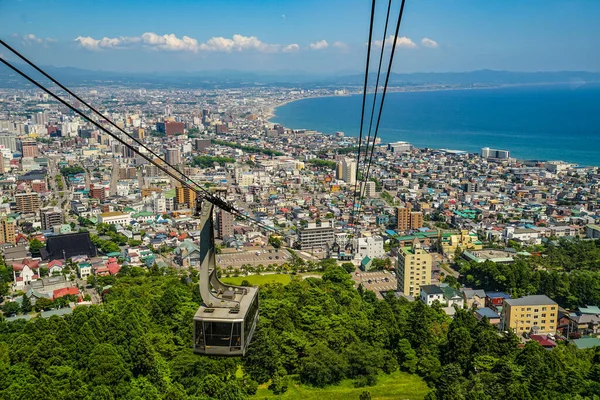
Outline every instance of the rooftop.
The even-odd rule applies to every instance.
[[[129,214],[127,214],[120,212],[105,212],[107,213],[102,213],[99,215],[103,218],[113,217],[118,216],[129,216]]]
[[[482,317],[486,317],[489,319],[495,319],[500,318],[499,314],[490,308],[486,307],[484,307],[476,310],[476,314],[480,315]]]
[[[533,306],[538,305],[556,305],[557,303],[545,295],[532,295],[516,299],[506,299],[505,302],[512,306],[525,306],[529,305]]]

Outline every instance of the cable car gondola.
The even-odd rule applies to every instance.
[[[200,278],[199,285],[203,303],[194,316],[194,328],[193,332],[194,344],[193,351],[198,354],[224,356],[241,356],[245,355],[258,321],[258,289],[254,287],[246,287],[226,285],[218,279],[216,270],[213,219],[214,204],[207,202],[199,211],[201,224],[200,247]]]

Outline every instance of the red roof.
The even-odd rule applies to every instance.
[[[117,264],[110,264],[109,266],[108,264],[108,269],[111,275],[115,275],[119,272],[120,268],[121,267]]]
[[[70,287],[72,288],[66,288],[58,289],[53,292],[53,299],[55,299],[66,296],[67,295],[79,295],[79,289],[75,287]]]
[[[117,262],[117,258],[113,257],[109,257],[111,258],[108,258],[108,263],[112,263]]]
[[[556,342],[552,341],[554,340],[549,339],[547,335],[530,335],[530,338],[535,341],[539,343],[542,347],[553,347],[557,346]]]
[[[49,269],[53,267],[54,266],[58,266],[63,267],[64,263],[60,260],[53,260],[49,262],[47,266]]]
[[[12,264],[13,268],[13,270],[17,271],[21,271],[25,265],[29,266],[32,269],[38,269],[39,267],[39,260],[25,259],[20,263],[14,263]]]

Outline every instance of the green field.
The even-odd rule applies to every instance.
[[[241,285],[242,281],[246,280],[252,285],[258,285],[258,286],[270,283],[279,283],[286,284],[291,281],[291,275],[285,274],[269,274],[267,275],[254,275],[235,277],[222,277],[220,278],[223,283],[234,285]]]
[[[303,385],[291,384],[287,392],[280,396],[274,395],[271,391],[267,389],[267,384],[260,386],[258,391],[252,398],[258,400],[258,399],[307,400],[357,400],[362,392],[367,391],[371,394],[372,399],[422,400],[430,390],[423,380],[416,375],[412,375],[398,371],[388,375],[380,375],[375,386],[370,387],[354,388],[352,380],[344,380],[338,385],[321,389],[309,387]]]

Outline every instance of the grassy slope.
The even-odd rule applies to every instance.
[[[291,281],[291,276],[287,274],[270,274],[266,275],[254,275],[235,277],[224,277],[220,278],[222,282],[233,285],[240,285],[243,280],[247,280],[252,285],[262,285],[270,283],[279,283],[286,284]]]
[[[271,391],[267,389],[267,384],[261,386],[253,399],[312,400],[351,400],[358,399],[363,390],[370,392],[372,399],[422,400],[429,391],[428,387],[422,379],[415,375],[411,375],[400,371],[397,371],[389,375],[380,375],[376,386],[359,388],[354,388],[352,380],[344,380],[338,385],[321,389],[313,388],[304,385],[292,384],[286,393],[280,396],[274,395]]]

